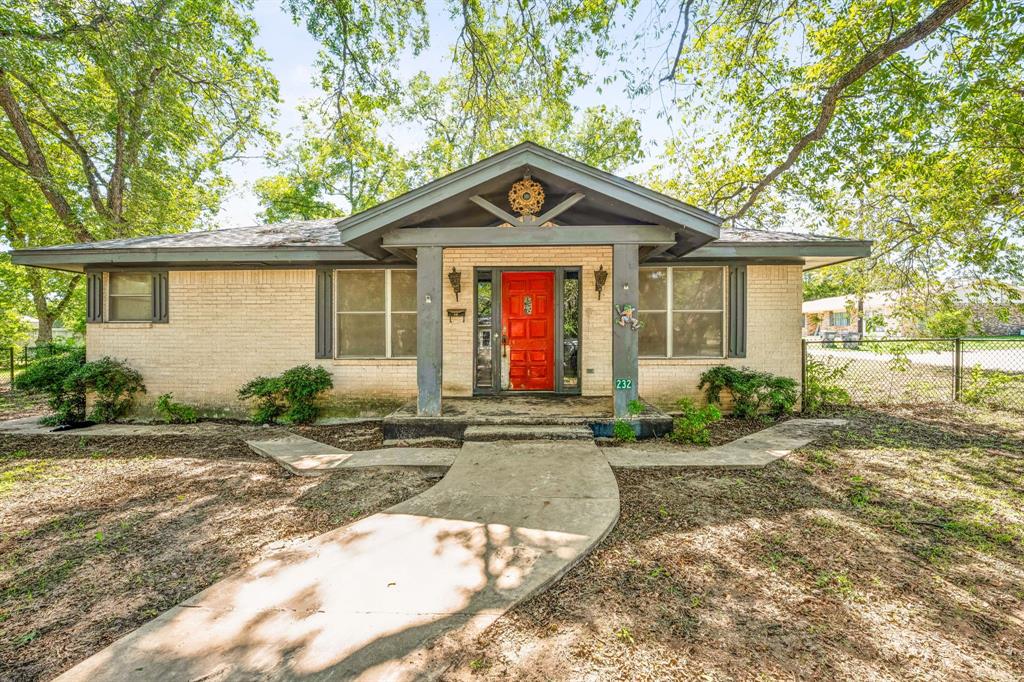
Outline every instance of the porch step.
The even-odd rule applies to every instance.
[[[422,437],[404,438],[388,439],[383,441],[382,448],[403,447],[413,447],[452,448],[459,447],[461,443],[460,439],[442,436],[426,436]]]
[[[593,431],[585,425],[472,425],[465,428],[464,441],[496,441],[509,440],[513,441],[536,440],[585,440],[593,438]]]

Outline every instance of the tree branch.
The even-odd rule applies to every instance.
[[[101,25],[110,21],[110,17],[105,14],[99,14],[86,24],[75,24],[52,31],[44,32],[20,28],[0,28],[0,39],[6,39],[17,38],[41,42],[60,42],[69,36],[81,32],[97,30]]]
[[[815,128],[796,141],[785,160],[774,168],[757,183],[744,203],[734,214],[727,216],[727,220],[735,221],[743,217],[772,182],[794,165],[806,148],[823,137],[835,115],[840,98],[845,90],[855,83],[871,70],[893,55],[919,42],[930,35],[961,10],[972,4],[973,0],[946,0],[928,16],[898,36],[885,42],[866,54],[851,68],[844,73],[826,90],[821,102],[821,107]]]

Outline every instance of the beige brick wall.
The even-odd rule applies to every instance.
[[[474,268],[484,267],[561,266],[578,266],[582,268],[581,294],[582,304],[582,343],[583,351],[581,365],[582,391],[583,395],[610,395],[612,384],[611,364],[612,350],[612,310],[610,286],[606,287],[599,301],[595,288],[594,272],[600,265],[610,272],[612,267],[612,249],[609,245],[584,247],[474,248],[445,248],[443,256],[445,278],[443,309],[464,308],[468,310],[465,323],[457,320],[450,323],[443,315],[443,396],[472,396],[474,352],[473,332],[474,324],[473,293]],[[446,279],[453,266],[462,274],[462,293],[458,303]]]
[[[748,279],[747,304],[748,317],[746,358],[717,359],[641,359],[639,370],[639,391],[642,396],[659,402],[672,401],[684,396],[702,399],[704,395],[696,389],[700,374],[709,367],[721,364],[749,367],[799,379],[801,375],[802,271],[800,265],[751,265],[747,267]]]
[[[416,396],[416,360],[318,360],[314,358],[314,270],[262,269],[214,271],[170,271],[169,276],[169,324],[107,323],[87,325],[87,351],[90,360],[106,355],[125,360],[142,373],[149,393],[144,403],[165,392],[174,392],[175,398],[205,407],[241,408],[235,393],[242,384],[259,374],[274,374],[303,363],[324,365],[333,375],[336,396],[377,395]]]

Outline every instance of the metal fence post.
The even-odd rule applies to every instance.
[[[9,349],[9,368],[10,380],[12,391],[13,387],[15,372],[15,351],[13,345]]]
[[[805,409],[806,395],[807,358],[807,339],[801,339],[802,346],[801,347],[801,412]]]
[[[958,403],[961,399],[962,367],[962,339],[958,337],[954,339],[953,378],[953,401]]]

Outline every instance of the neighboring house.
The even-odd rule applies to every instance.
[[[899,321],[894,313],[899,304],[900,291],[869,292],[861,298],[854,295],[843,295],[807,301],[802,303],[803,323],[803,337],[842,338],[856,337],[862,334],[868,336],[886,336],[900,333]],[[865,323],[862,329],[860,323],[862,318]]]
[[[51,329],[51,337],[53,342],[66,341],[81,338],[73,330],[66,328],[60,320],[55,320]],[[23,320],[31,330],[31,339],[30,343],[34,344],[35,340],[38,336],[38,320],[30,316],[22,316]]]
[[[303,363],[318,364],[331,371],[337,396],[417,396],[419,414],[437,415],[445,398],[523,391],[614,397],[615,412],[624,416],[633,398],[694,396],[699,374],[722,362],[800,378],[802,271],[869,255],[870,243],[798,234],[720,229],[720,217],[527,142],[348,218],[307,221],[15,251],[14,263],[88,273],[88,358],[121,357],[142,373],[151,397],[171,390],[177,399],[204,405],[238,407],[236,391],[246,380]]]

